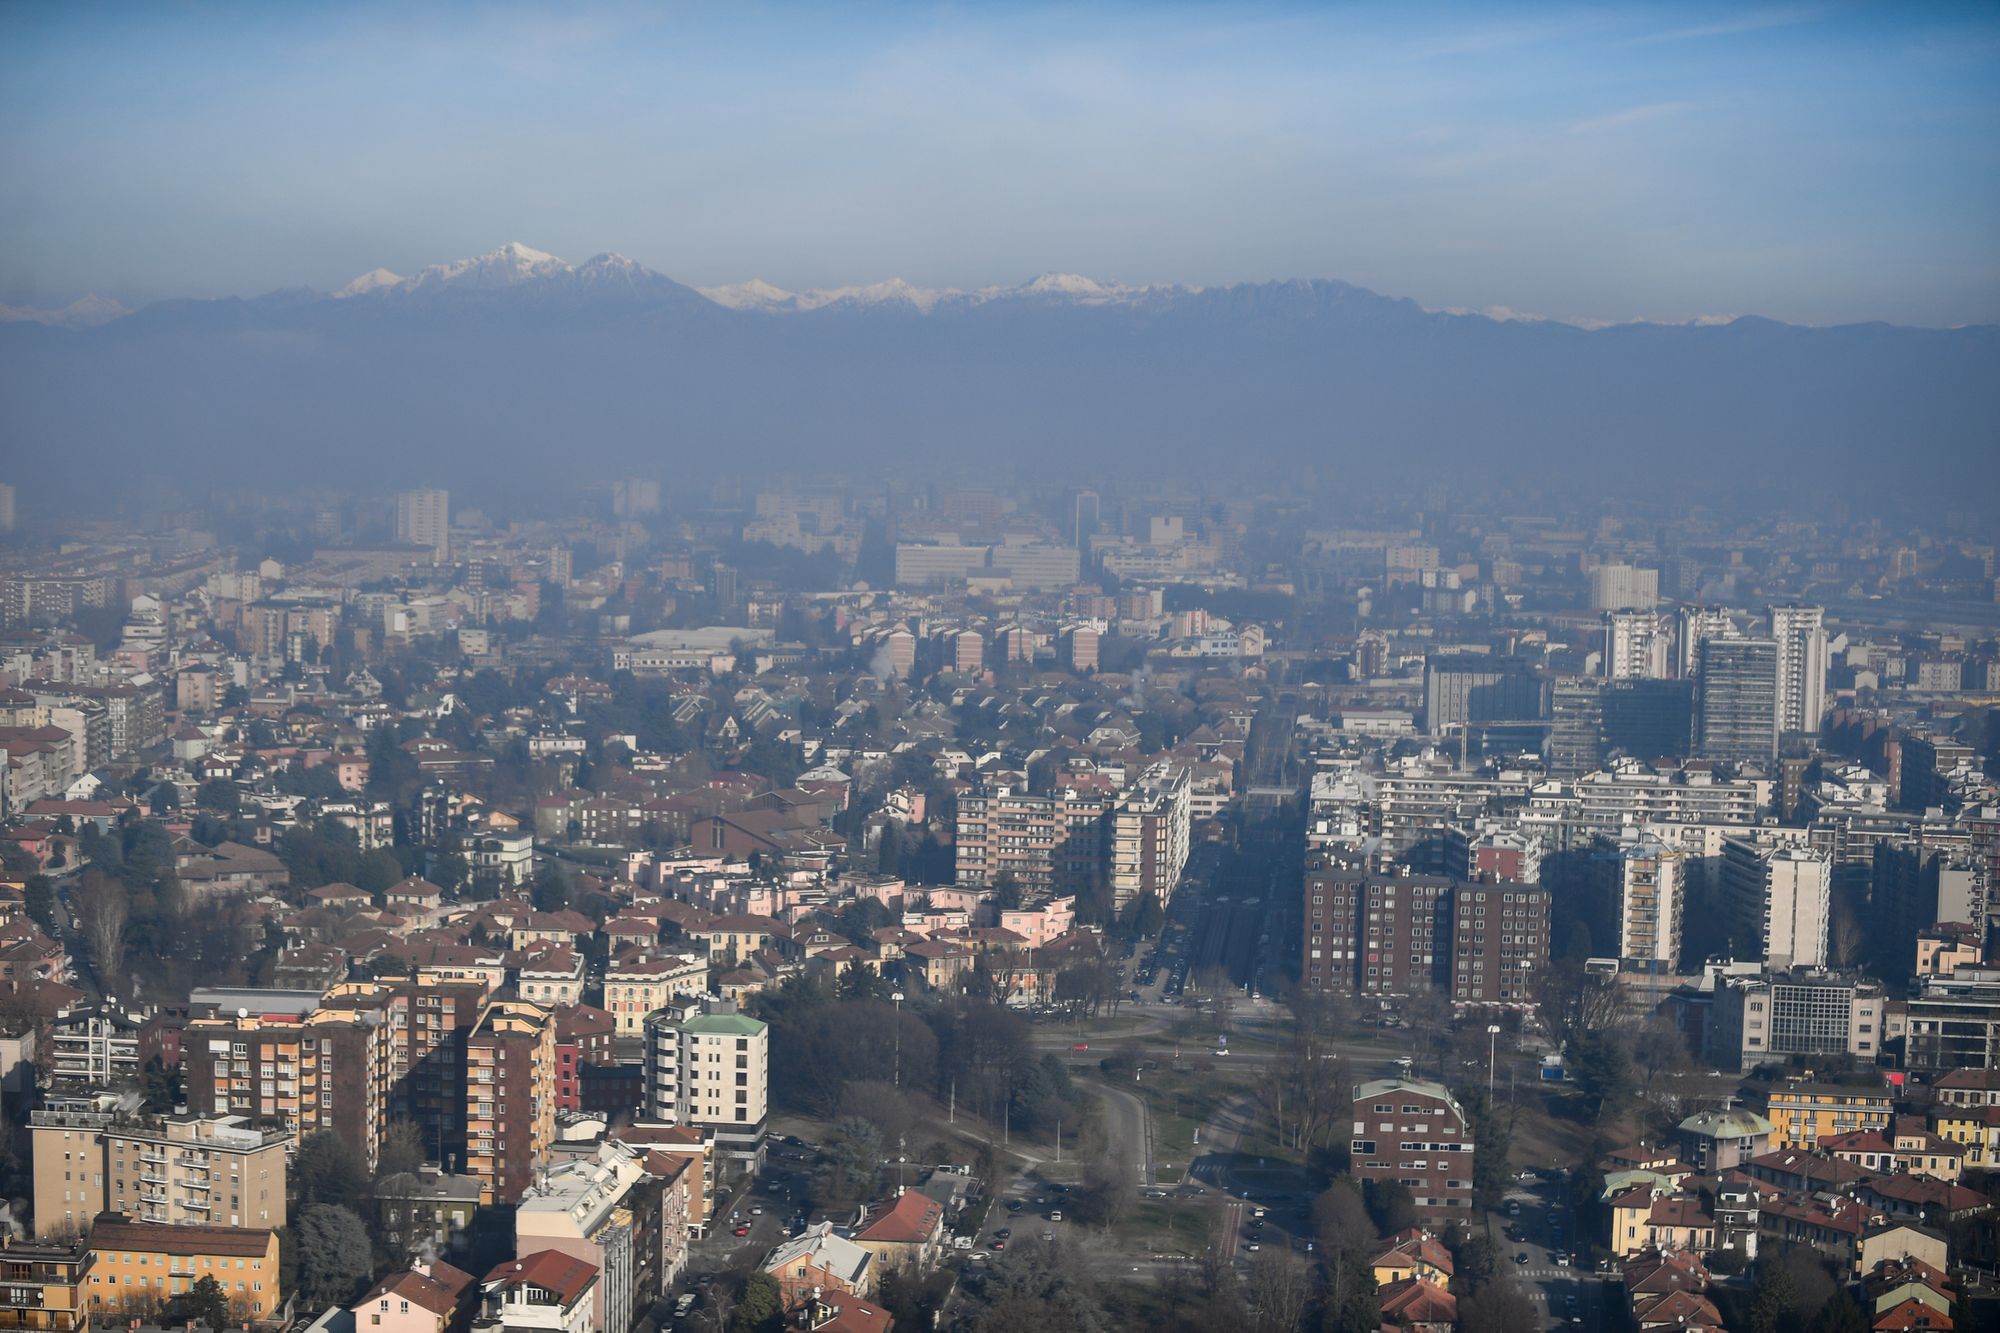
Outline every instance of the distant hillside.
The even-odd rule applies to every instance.
[[[0,324],[0,424],[12,454],[62,458],[74,478],[222,468],[262,481],[498,471],[519,478],[772,465],[902,467],[927,456],[1027,472],[1187,466],[1280,474],[1310,459],[1324,474],[1420,477],[1425,469],[1473,465],[1634,479],[1703,477],[1720,488],[1753,478],[1849,476],[1860,491],[1886,472],[1955,489],[2000,483],[2000,329],[1924,330],[1873,324],[1811,330],[1752,317],[1710,326],[1625,325],[1602,329],[1436,313],[1336,281],[1298,281],[1211,289],[1115,287],[1064,274],[987,292],[933,292],[898,284],[801,294],[752,283],[702,293],[613,255],[576,265],[513,246],[406,278],[377,269],[335,295],[293,290],[250,300],[168,301],[105,322],[23,319]]]

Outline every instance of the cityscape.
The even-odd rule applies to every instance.
[[[1972,1330],[2000,1325],[2000,319],[1993,282],[1999,29],[1990,10],[1514,12],[1256,9],[1256,21],[1143,6],[1076,15],[857,10],[843,28],[803,9],[668,20],[592,6],[563,18],[474,5],[462,33],[372,7],[165,13],[26,5],[0,19],[28,204],[0,215],[0,748],[0,1329],[428,1333],[1040,1333]],[[1460,60],[1543,51],[1563,107],[1614,68],[1636,84],[1707,70],[1742,95],[1792,61],[1860,60],[1935,200],[1936,228],[1873,212],[1826,222],[1848,247],[1891,235],[1934,256],[1865,284],[1766,255],[1758,276],[1652,249],[1697,303],[1741,292],[1771,314],[1623,313],[1673,287],[1580,240],[1560,282],[1497,226],[1486,266],[1562,317],[1507,310],[1436,234],[1393,226],[1392,186],[1311,272],[1273,272],[1316,217],[1302,184],[1248,250],[1200,203],[1151,232],[1070,156],[1081,135],[1229,189],[1221,126],[1311,175],[1315,135],[1265,124],[1260,96],[1319,126],[1309,74],[1409,63],[1397,125],[1464,124]],[[802,169],[770,281],[723,275],[770,198],[706,154],[798,150],[757,99],[767,82],[855,134],[850,170],[892,173],[915,282],[858,275],[895,213]],[[516,219],[571,239],[643,212],[567,134],[652,114],[669,74],[744,123],[672,118],[656,168],[707,164],[713,207],[626,242],[682,261],[558,257]],[[325,135],[309,189],[241,117],[158,209],[75,155],[110,123],[117,158],[261,101]],[[1624,181],[1591,136],[1632,132],[1647,163],[1729,157],[1679,102],[1549,127],[1506,101],[1501,113],[1583,182]],[[535,104],[547,128],[429,182],[403,154],[456,139],[454,101]],[[1017,214],[931,155],[941,143],[998,166],[1046,149]],[[1130,263],[1007,277],[1018,257],[1094,250],[1093,208],[1131,235]],[[589,192],[559,210],[510,170],[568,142]],[[811,43],[867,46],[877,102],[807,73]],[[1817,159],[1826,137],[1754,118],[1742,152]],[[389,39],[463,60],[420,96]],[[1165,155],[1146,126],[1182,127],[1167,91],[1199,100],[1203,131]],[[1743,234],[1793,218],[1795,181],[1778,173]],[[390,106],[343,122],[315,99],[367,85]],[[932,188],[964,191],[959,242],[924,209]],[[1432,256],[1465,305],[1406,278]],[[123,260],[125,212],[160,232]]]

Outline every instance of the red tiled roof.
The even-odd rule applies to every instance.
[[[555,1250],[542,1250],[523,1257],[502,1262],[489,1272],[484,1280],[486,1284],[505,1283],[512,1287],[531,1285],[552,1292],[563,1307],[570,1307],[591,1288],[599,1272],[595,1264]]]
[[[942,1224],[943,1206],[919,1192],[910,1191],[875,1212],[854,1238],[858,1241],[875,1241],[889,1243],[925,1243],[932,1239]]]

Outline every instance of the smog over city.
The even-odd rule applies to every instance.
[[[0,1327],[419,1333],[1002,1333],[1972,1329],[2000,1324],[2000,12],[1989,3],[712,4],[20,3],[0,8]]]

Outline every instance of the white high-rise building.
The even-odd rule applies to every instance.
[[[1817,733],[1824,710],[1828,652],[1823,607],[1790,605],[1771,608],[1772,636],[1779,648],[1779,724],[1781,732]]]
[[[1680,951],[1685,892],[1683,853],[1657,842],[1649,841],[1621,846],[1617,858],[1619,958],[1630,964],[1670,972],[1675,969]]]
[[[739,1012],[733,1001],[683,996],[645,1018],[643,1112],[652,1120],[712,1131],[719,1149],[733,1154],[754,1156],[765,1132],[768,1110],[769,1032],[767,1024]]]
[[[1658,571],[1624,564],[1600,564],[1591,570],[1591,609],[1601,611],[1637,609],[1650,611],[1658,602]]]
[[[1665,679],[1668,675],[1670,630],[1662,616],[1653,611],[1630,610],[1608,612],[1603,676],[1611,680],[1640,679]]]
[[[421,488],[399,493],[396,499],[396,540],[401,543],[425,546],[432,550],[434,563],[441,563],[449,558],[449,499],[447,490],[434,488]]]
[[[1681,679],[1691,678],[1697,674],[1701,642],[1711,638],[1740,637],[1728,612],[1723,609],[1689,605],[1683,605],[1676,612],[1676,645]]]
[[[1722,887],[1738,943],[1761,950],[1768,968],[1778,972],[1792,967],[1821,968],[1829,967],[1829,934],[1831,903],[1831,863],[1825,855],[1809,848],[1770,846],[1751,839],[1727,838],[1723,845]]]

